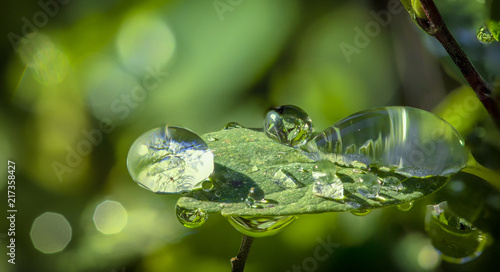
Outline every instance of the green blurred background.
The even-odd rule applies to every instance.
[[[261,127],[266,111],[273,106],[293,103],[309,113],[317,130],[322,130],[345,116],[367,108],[394,105],[406,105],[437,112],[461,131],[478,161],[491,168],[500,169],[499,136],[482,108],[470,101],[475,98],[470,89],[459,89],[463,80],[439,45],[421,33],[398,1],[215,0],[143,1],[23,0],[2,3],[1,45],[0,151],[0,200],[7,197],[7,159],[16,162],[16,265],[7,263],[7,220],[0,220],[0,271],[230,271],[229,259],[237,253],[241,237],[220,214],[211,214],[204,226],[188,230],[177,221],[174,209],[177,195],[156,195],[141,188],[130,178],[126,168],[126,156],[131,143],[145,131],[164,124],[186,127],[199,134],[218,130],[232,120],[249,127]],[[463,211],[473,208],[474,219],[494,237],[498,236],[500,195],[481,179],[460,173],[439,193],[420,201],[408,213],[392,208],[374,211],[363,218],[339,212],[303,217],[276,236],[256,239],[245,271],[286,271],[312,257],[321,239],[340,244],[328,258],[305,271],[374,270],[397,271],[485,271],[493,268],[500,249],[494,241],[476,261],[463,265],[442,263],[424,231],[425,205],[447,200]],[[492,82],[499,73],[500,48],[497,43],[484,45],[475,40],[475,32],[487,18],[484,1],[449,1],[439,3],[452,30],[486,79]],[[1,215],[6,218],[7,201],[1,200]]]

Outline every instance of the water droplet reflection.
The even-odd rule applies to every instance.
[[[341,181],[336,174],[336,168],[334,164],[329,161],[323,160],[315,163],[312,173],[313,179],[315,181],[312,187],[313,193],[316,196],[322,197],[327,199],[340,200],[344,198],[344,187]]]
[[[486,25],[484,25],[480,27],[477,32],[477,38],[480,42],[484,44],[488,44],[494,41],[495,40],[493,35],[490,31]]]
[[[290,105],[283,106],[279,106],[268,112],[264,122],[264,131],[269,137],[282,144],[283,144],[295,147],[305,144],[311,135],[313,130],[312,121],[308,114],[298,107]]]
[[[205,212],[200,209],[189,209],[177,206],[176,207],[176,212],[177,218],[181,224],[188,228],[195,228],[199,227],[204,224],[208,217],[208,213]]]
[[[94,213],[93,220],[96,227],[101,233],[106,234],[115,234],[121,232],[127,223],[128,219],[128,214],[126,210],[121,203],[114,201],[106,200],[97,206]]]
[[[72,229],[67,219],[61,214],[50,212],[46,212],[35,219],[31,227],[30,236],[35,248],[43,253],[48,254],[60,252],[65,248],[72,238]]]
[[[354,215],[359,216],[364,216],[368,215],[371,211],[371,209],[360,209],[358,210],[353,210],[349,211]]]
[[[296,216],[287,216],[265,217],[257,217],[243,216],[239,217],[235,216],[226,217],[231,224],[235,228],[242,233],[248,236],[255,237],[263,237],[273,235],[279,232],[292,223],[296,218]]]
[[[428,205],[427,208],[425,223],[425,229],[431,240],[433,245],[441,254],[442,259],[448,262],[459,264],[467,263],[479,257],[483,251],[487,241],[487,235],[475,227],[467,220],[458,216],[448,209],[447,202],[443,202],[436,205]]]
[[[135,181],[147,189],[157,193],[177,193],[189,191],[200,186],[202,181],[208,178],[213,171],[214,167],[214,160],[213,153],[209,150],[207,145],[199,136],[188,130],[183,128],[170,126],[165,126],[148,131],[140,136],[132,145],[129,151],[127,159],[127,166],[130,174]]]
[[[410,210],[413,206],[413,202],[409,202],[405,203],[397,205],[397,208],[401,211],[405,211],[405,212]]]

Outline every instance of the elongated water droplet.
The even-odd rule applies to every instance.
[[[336,166],[330,161],[323,160],[315,163],[312,173],[314,183],[312,187],[313,193],[316,196],[336,200],[342,200],[344,197],[344,187],[342,182],[336,174]]]
[[[327,159],[347,166],[354,162],[361,162],[367,167],[387,167],[400,174],[407,176],[425,177],[434,176],[448,176],[456,173],[465,167],[470,153],[464,146],[464,141],[457,131],[447,122],[430,112],[409,107],[387,107],[371,110],[363,111],[350,116],[334,124],[308,142],[304,148],[314,160]]]
[[[280,169],[274,174],[273,179],[276,184],[282,188],[287,189],[292,189],[297,188],[302,186],[303,185],[299,182],[297,180],[292,174],[285,170],[281,169]]]
[[[239,128],[244,128],[243,126],[236,122],[230,122],[226,124],[223,129],[225,130]]]
[[[285,216],[265,217],[237,216],[228,216],[227,218],[230,223],[234,227],[240,232],[248,236],[255,237],[263,237],[273,235],[279,232],[292,223],[296,218],[296,216]]]
[[[354,215],[359,216],[364,216],[368,215],[371,211],[371,209],[361,209],[359,210],[353,210],[349,211]]]
[[[306,143],[310,136],[313,130],[311,118],[309,117],[307,113],[298,107],[290,105],[280,106],[268,112],[264,122],[264,131],[269,137],[282,144],[294,147],[300,146]]]
[[[207,178],[213,172],[214,166],[214,156],[206,144],[198,135],[184,128],[169,126],[165,126],[148,131],[141,135],[132,145],[128,153],[127,160],[127,167],[132,179],[147,189],[157,193],[176,193],[188,191],[199,186],[203,180]]]
[[[361,174],[354,177],[352,178],[354,178],[356,182],[360,182],[358,190],[359,193],[364,196],[371,199],[380,197],[379,196],[379,195],[381,187],[381,182],[378,178],[378,177],[373,174]]]
[[[176,212],[177,218],[181,224],[188,228],[195,228],[199,227],[204,224],[208,217],[208,213],[206,213],[200,209],[187,209],[182,207],[176,206]]]
[[[406,211],[405,212],[410,210],[413,206],[413,202],[409,202],[405,203],[397,205],[397,208],[402,211]]]
[[[447,202],[443,202],[437,205],[428,205],[425,222],[425,229],[431,240],[433,245],[441,254],[442,259],[448,262],[460,264],[466,263],[475,259],[481,255],[487,242],[487,235],[475,227],[467,220],[458,216],[448,209]]]
[[[493,35],[490,31],[486,25],[484,25],[480,27],[477,32],[477,38],[480,42],[484,44],[488,44],[494,41],[495,40]]]

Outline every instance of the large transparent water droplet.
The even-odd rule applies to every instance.
[[[486,25],[484,25],[480,27],[477,32],[477,38],[480,42],[484,44],[488,44],[494,41],[495,40],[493,35],[490,31]]]
[[[384,181],[382,185],[385,188],[392,191],[399,192],[403,190],[404,188],[404,187],[401,181],[397,178],[392,176],[388,176],[383,179]]]
[[[274,174],[273,178],[274,182],[279,186],[284,189],[292,189],[297,188],[302,186],[302,184],[289,172],[285,170],[281,169],[280,169]]]
[[[340,200],[344,198],[344,187],[342,182],[336,174],[336,166],[332,162],[324,160],[316,162],[313,168],[312,174],[314,182],[312,187],[313,193],[316,196],[322,197],[327,199]]]
[[[169,126],[165,126],[148,131],[141,136],[132,144],[127,157],[127,167],[132,178],[139,184],[147,189],[157,193],[176,193],[189,191],[196,187],[201,186],[201,182],[207,178],[214,171],[214,159],[213,154],[209,149],[205,142],[198,136],[192,132],[184,128]]]
[[[453,263],[461,264],[466,263],[475,259],[481,255],[487,242],[487,235],[475,227],[467,220],[458,216],[448,209],[447,202],[443,202],[437,205],[428,205],[427,208],[425,223],[425,229],[431,240],[433,245],[441,254],[443,260]]]
[[[456,173],[466,166],[469,154],[468,150],[464,146],[464,141],[457,131],[447,122],[430,112],[409,107],[387,107],[359,112],[341,120],[314,137],[304,148],[314,160],[327,159],[345,165],[350,165],[354,162],[363,163],[366,168],[373,166],[379,168],[384,167],[403,175],[420,177],[439,176],[446,176]]]
[[[358,192],[362,195],[368,198],[374,199],[379,197],[379,195],[381,188],[381,181],[373,174],[361,174],[354,177],[353,177],[355,181],[360,183],[359,185]]]
[[[264,123],[264,131],[269,137],[282,144],[294,147],[300,146],[306,143],[312,132],[312,121],[306,112],[298,107],[290,105],[276,107],[267,113]]]
[[[255,237],[263,237],[273,235],[279,232],[292,223],[296,218],[296,216],[286,216],[264,217],[240,216],[228,216],[227,218],[231,225],[237,229],[240,232],[248,236]]]
[[[208,217],[208,213],[206,213],[200,209],[187,209],[182,207],[176,206],[176,214],[177,218],[181,224],[188,228],[195,228],[199,227],[204,224]]]

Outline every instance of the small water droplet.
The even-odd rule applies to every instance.
[[[228,123],[224,126],[223,130],[233,129],[240,128],[244,128],[243,126],[236,122],[230,122]]]
[[[248,170],[250,172],[255,172],[259,171],[259,168],[255,165],[251,166]]]
[[[199,186],[203,180],[207,178],[213,172],[214,166],[214,157],[207,145],[198,135],[184,128],[169,126],[164,126],[146,132],[136,139],[130,148],[127,158],[127,167],[132,178],[139,184],[147,189],[157,193],[177,193],[189,191]]]
[[[373,199],[378,198],[379,196],[380,191],[381,187],[381,182],[378,178],[378,177],[372,174],[363,174],[352,177],[356,180],[355,181],[360,183],[359,185],[358,192],[362,195],[368,198]]]
[[[217,197],[221,197],[221,191],[217,190],[218,191],[215,191],[214,195]]]
[[[454,214],[448,207],[447,201],[434,205],[428,205],[427,208],[425,223],[425,229],[430,238],[433,245],[441,254],[442,259],[448,262],[459,264],[467,263],[475,259],[481,255],[486,245],[488,235],[475,227],[467,220]]]
[[[292,189],[296,188],[301,187],[302,184],[297,181],[297,180],[292,174],[285,170],[281,169],[280,169],[274,174],[273,179],[276,184],[282,188],[287,189]]]
[[[176,207],[176,212],[177,218],[181,224],[188,228],[195,228],[199,227],[204,224],[208,217],[208,213],[206,213],[200,209],[189,209],[177,206]]]
[[[311,135],[313,130],[312,121],[308,114],[298,107],[290,105],[286,105],[277,107],[267,113],[264,123],[264,131],[269,137],[282,144],[294,147],[297,147],[305,144]]]
[[[214,187],[214,185],[212,181],[208,179],[202,182],[202,189],[206,192],[207,192],[211,191]]]
[[[332,162],[324,160],[316,162],[313,168],[312,174],[314,182],[312,189],[315,196],[336,200],[342,200],[344,197],[344,187],[342,182],[336,174],[336,166]]]
[[[392,191],[399,192],[403,190],[404,188],[404,187],[401,181],[396,177],[393,176],[383,177],[383,182],[382,186],[387,189]]]
[[[493,35],[490,31],[486,25],[484,25],[480,27],[477,32],[477,38],[480,42],[484,44],[488,44],[494,41],[495,40]]]
[[[413,206],[413,202],[409,202],[405,203],[397,205],[397,208],[401,211],[405,211],[405,212],[410,210]]]
[[[255,237],[263,237],[273,235],[279,232],[292,223],[296,218],[296,216],[286,216],[264,217],[240,216],[228,216],[227,218],[230,223],[234,227],[239,231],[244,234],[248,236]]]
[[[353,210],[349,211],[354,215],[359,216],[364,216],[368,215],[371,211],[371,209],[360,209],[358,210]]]

